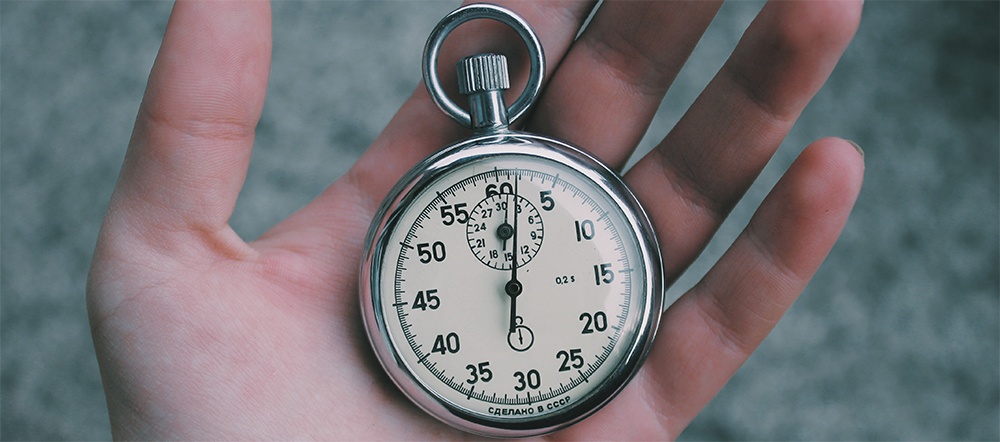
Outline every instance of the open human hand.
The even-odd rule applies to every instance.
[[[102,228],[87,287],[89,313],[115,437],[133,439],[193,438],[200,439],[415,439],[468,437],[437,422],[408,402],[383,373],[367,342],[358,305],[358,277],[365,234],[379,203],[405,171],[438,148],[463,137],[463,130],[439,112],[421,86],[351,170],[306,206],[253,241],[245,242],[227,225],[247,172],[256,125],[263,105],[270,64],[270,7],[266,2],[181,2],[176,3],[144,96],[126,158]],[[574,438],[659,439],[676,437],[756,348],[803,289],[838,237],[859,191],[864,168],[862,155],[845,140],[827,137],[807,147],[766,198],[742,234],[704,278],[665,312],[658,338],[642,370],[618,398],[592,417],[552,436]],[[774,152],[806,104],[825,81],[857,28],[862,6],[856,1],[775,2],[765,5],[725,65],[667,137],[624,175],[650,216],[660,238],[668,284],[693,261]],[[716,2],[605,2],[579,38],[574,38],[594,4],[585,2],[538,2],[507,5],[534,25],[547,51],[550,79],[527,128],[582,146],[614,168],[622,168],[644,134],[664,94],[720,5]]]

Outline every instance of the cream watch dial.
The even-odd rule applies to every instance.
[[[444,173],[421,180],[422,190],[410,190],[410,197],[391,214],[391,231],[382,230],[373,293],[384,336],[398,366],[412,383],[408,395],[427,395],[464,419],[517,429],[575,419],[592,411],[611,397],[631,375],[651,337],[651,303],[659,309],[659,294],[651,296],[650,277],[658,282],[659,262],[652,266],[641,225],[622,208],[622,200],[598,179],[560,161],[542,156],[496,153],[448,167]]]

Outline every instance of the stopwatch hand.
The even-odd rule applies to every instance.
[[[517,180],[515,176],[514,183],[513,204],[508,203],[507,210],[508,215],[513,210],[512,258],[511,267],[511,278],[505,287],[506,294],[511,298],[510,307],[510,311],[509,332],[514,332],[516,325],[515,321],[517,317],[516,306],[516,301],[523,289],[522,284],[517,280],[518,258],[518,244],[517,240],[518,234],[518,213],[517,215],[518,191]]]

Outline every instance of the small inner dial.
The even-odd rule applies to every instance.
[[[480,201],[470,214],[466,227],[468,245],[478,260],[489,267],[499,270],[509,270],[516,254],[518,268],[530,262],[541,248],[544,230],[542,218],[535,206],[526,199],[516,194],[510,189],[502,189],[512,191],[505,193],[497,193]]]

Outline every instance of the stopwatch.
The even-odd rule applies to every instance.
[[[619,393],[638,370],[654,339],[663,303],[662,262],[653,229],[640,204],[618,175],[582,150],[556,139],[510,129],[510,123],[525,113],[540,91],[545,62],[540,42],[525,20],[505,8],[477,3],[460,8],[446,16],[431,33],[424,52],[424,80],[433,98],[442,110],[474,131],[473,137],[444,148],[418,164],[401,179],[378,210],[369,232],[360,281],[362,311],[369,339],[384,370],[404,394],[427,413],[456,428],[475,434],[504,437],[538,435],[564,428],[591,415]],[[442,42],[456,26],[473,19],[495,19],[513,28],[527,45],[531,66],[526,90],[507,108],[501,91],[510,87],[505,56],[498,54],[478,54],[463,59],[457,67],[460,92],[469,98],[469,112],[458,106],[444,92],[437,73],[437,55]]]

